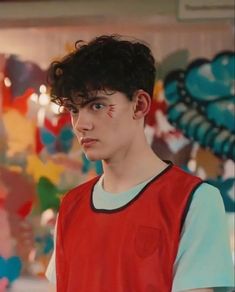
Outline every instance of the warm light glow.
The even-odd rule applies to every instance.
[[[37,116],[37,122],[39,127],[43,127],[45,118],[45,110],[43,107],[39,109]]]
[[[60,112],[60,106],[54,103],[51,103],[50,107],[51,111],[55,114],[59,114]]]
[[[45,85],[43,83],[39,88],[39,90],[41,94],[45,94],[47,89]]]
[[[41,95],[40,93],[39,100],[39,104],[42,106],[47,106],[50,102],[50,97],[46,94],[42,93]]]
[[[41,224],[42,226],[46,226],[50,220],[51,221],[53,218],[54,220],[55,215],[52,209],[48,209],[44,211],[41,215]]]
[[[38,95],[35,93],[34,93],[30,95],[30,100],[36,103],[38,102]]]
[[[6,87],[10,87],[12,84],[9,78],[7,77],[4,78],[4,83]]]

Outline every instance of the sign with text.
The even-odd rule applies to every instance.
[[[233,19],[235,16],[235,1],[233,0],[222,0],[224,1],[218,0],[178,0],[178,18],[182,20],[205,19]]]

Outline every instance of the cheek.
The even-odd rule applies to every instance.
[[[70,116],[71,124],[74,129],[75,127],[77,122],[75,121],[77,121],[76,117],[75,117],[71,115]]]

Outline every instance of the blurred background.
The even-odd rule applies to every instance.
[[[51,291],[44,274],[53,249],[53,237],[56,217],[62,195],[69,189],[102,172],[101,162],[92,163],[86,160],[72,132],[69,116],[59,114],[58,108],[49,101],[49,90],[46,80],[46,72],[49,64],[73,50],[74,42],[81,39],[87,41],[99,34],[118,34],[145,41],[152,49],[158,65],[152,108],[147,120],[146,131],[147,138],[153,149],[162,159],[170,160],[184,169],[201,177],[220,189],[227,214],[231,248],[234,255],[234,222],[235,200],[234,196],[235,170],[234,166],[235,150],[235,103],[234,1],[164,0],[139,0],[35,1],[0,1],[0,205],[0,291],[26,292],[24,291],[44,292]]]

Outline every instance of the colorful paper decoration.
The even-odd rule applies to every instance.
[[[25,152],[31,149],[34,149],[35,141],[35,125],[29,120],[20,113],[14,109],[12,109],[3,114],[3,123],[5,128],[7,139],[7,145],[8,149],[7,152],[8,156],[13,156],[19,153]]]
[[[60,116],[55,126],[50,120],[46,119],[45,122],[44,127],[40,128],[38,128],[36,136],[37,141],[37,145],[36,149],[38,154],[44,147],[45,147],[48,153],[52,154],[60,152],[67,153],[71,150],[74,136],[71,124],[69,115],[65,114]]]
[[[60,201],[59,196],[64,193],[63,191],[59,190],[58,189],[49,179],[45,177],[41,177],[37,185],[37,191],[39,199],[39,203],[41,212],[46,210],[50,208],[55,210],[58,211],[60,203]]]
[[[18,217],[24,218],[30,213],[32,205],[35,199],[36,194],[35,193],[35,187],[32,181],[31,181],[21,173],[15,172],[3,167],[0,167],[0,180],[7,188],[7,195],[5,200],[4,207],[10,214],[17,214]]]
[[[198,170],[202,169],[206,175],[207,179],[215,179],[220,176],[222,175],[223,169],[223,160],[221,159],[217,156],[212,153],[209,149],[199,148],[196,153],[195,156],[197,170]]]
[[[7,278],[9,282],[10,283],[11,283],[19,277],[21,272],[22,267],[22,263],[19,257],[15,256],[11,257],[6,259],[0,256],[0,279]]]
[[[50,252],[52,252],[54,246],[54,242],[53,238],[51,234],[46,234],[42,236],[37,236],[35,239],[38,244],[39,244],[41,248],[40,249],[42,254],[50,254]]]
[[[226,212],[230,213],[233,212],[234,214],[235,210],[235,201],[234,192],[235,182],[235,178],[233,178],[223,179],[221,176],[214,180],[208,180],[209,183],[213,185],[219,189],[223,199],[225,207]]]
[[[205,59],[199,59],[191,63],[186,70],[177,70],[170,73],[165,80],[165,93],[170,106],[168,110],[169,121],[183,132],[186,136],[199,143],[203,147],[208,147],[217,155],[225,159],[235,159],[235,125],[234,121],[235,117],[234,103],[235,95],[234,89],[235,75],[234,66],[235,68],[235,54],[231,52],[222,52],[216,56],[211,62]]]
[[[68,153],[72,145],[73,138],[74,136],[72,130],[70,126],[64,126],[61,130],[57,137],[54,133],[52,133],[48,130],[44,128],[40,128],[40,139],[45,148],[47,149],[48,153],[53,154],[53,153],[62,152]]]
[[[6,289],[9,283],[8,279],[5,277],[4,277],[0,279],[0,292],[2,292],[6,291]]]
[[[34,88],[34,91],[38,91],[39,88],[41,84],[46,84],[46,71],[43,71],[37,64],[30,62],[21,61],[18,57],[14,55],[10,55],[6,60],[5,69],[4,75],[8,77],[10,80],[12,85],[11,86],[11,91],[12,99],[14,99],[25,94],[26,90],[30,88]]]
[[[44,163],[40,160],[38,156],[34,155],[29,155],[27,158],[27,165],[26,170],[28,174],[32,176],[35,182],[38,182],[41,177],[45,177],[51,181],[52,183],[57,184],[59,183],[60,177],[64,170],[64,167],[61,166],[49,160],[48,161]]]
[[[33,234],[31,224],[27,222],[26,218],[30,213],[36,198],[35,187],[32,181],[31,181],[21,173],[10,170],[0,166],[0,179],[1,185],[6,186],[7,191],[2,207],[5,209],[0,209],[1,233],[0,240],[1,242],[0,247],[0,255],[4,255],[2,256],[7,257],[12,256],[13,246],[12,244],[14,240],[14,250],[22,259],[27,260],[29,253],[33,246]],[[4,240],[1,241],[1,235],[4,236]]]
[[[24,115],[27,113],[28,109],[28,100],[31,95],[35,92],[34,89],[30,88],[28,88],[23,95],[16,98],[12,100],[8,94],[4,94],[3,111],[6,111],[11,109],[15,109],[15,110],[20,112],[23,116]]]
[[[165,160],[169,160],[179,166],[184,167],[190,157],[191,152],[192,148],[192,144],[180,131],[176,129],[171,125],[167,119],[167,108],[168,106],[165,98],[163,84],[162,80],[158,80],[155,84],[154,91],[154,97],[152,105],[149,113],[145,122],[150,126],[151,130],[150,135],[151,133],[152,137],[148,137],[150,143],[153,150],[161,159]]]
[[[28,261],[29,255],[31,251],[34,247],[34,234],[32,224],[29,220],[20,218],[15,214],[9,214],[9,221],[11,230],[11,234],[13,238],[15,243],[14,245],[14,249],[17,254],[25,263]]]
[[[0,208],[3,208],[5,203],[6,197],[8,193],[8,190],[6,186],[1,179],[0,177]]]
[[[93,171],[94,169],[96,174],[101,175],[103,172],[102,165],[101,161],[97,161],[91,162],[93,161],[88,160],[84,154],[83,152],[82,156],[83,164],[82,171],[83,173],[87,173],[91,170],[93,169]]]
[[[57,153],[52,156],[51,157],[51,161],[52,161],[57,164],[62,166],[67,170],[65,171],[69,170],[80,171],[82,167],[82,162],[80,157],[81,155],[80,151],[78,154],[77,152],[73,153],[72,151],[68,154],[70,155],[63,153]],[[77,141],[74,142],[78,143]]]
[[[178,136],[173,134],[169,134],[166,138],[163,137],[159,138],[155,135],[153,139],[152,146],[151,144],[153,150],[161,159],[165,160],[169,160],[175,164],[183,168],[187,165],[188,161],[191,156],[192,148],[192,144],[191,142],[187,140],[181,135]]]
[[[24,218],[29,214],[32,209],[33,202],[34,201],[30,200],[28,201],[27,201],[20,207],[19,208],[17,211],[17,215],[19,215],[19,217]]]
[[[0,208],[0,225],[1,229],[0,236],[0,256],[2,256],[5,258],[7,258],[11,256],[13,251],[12,240],[11,235],[10,224],[9,226],[8,216],[7,212],[2,208]]]

